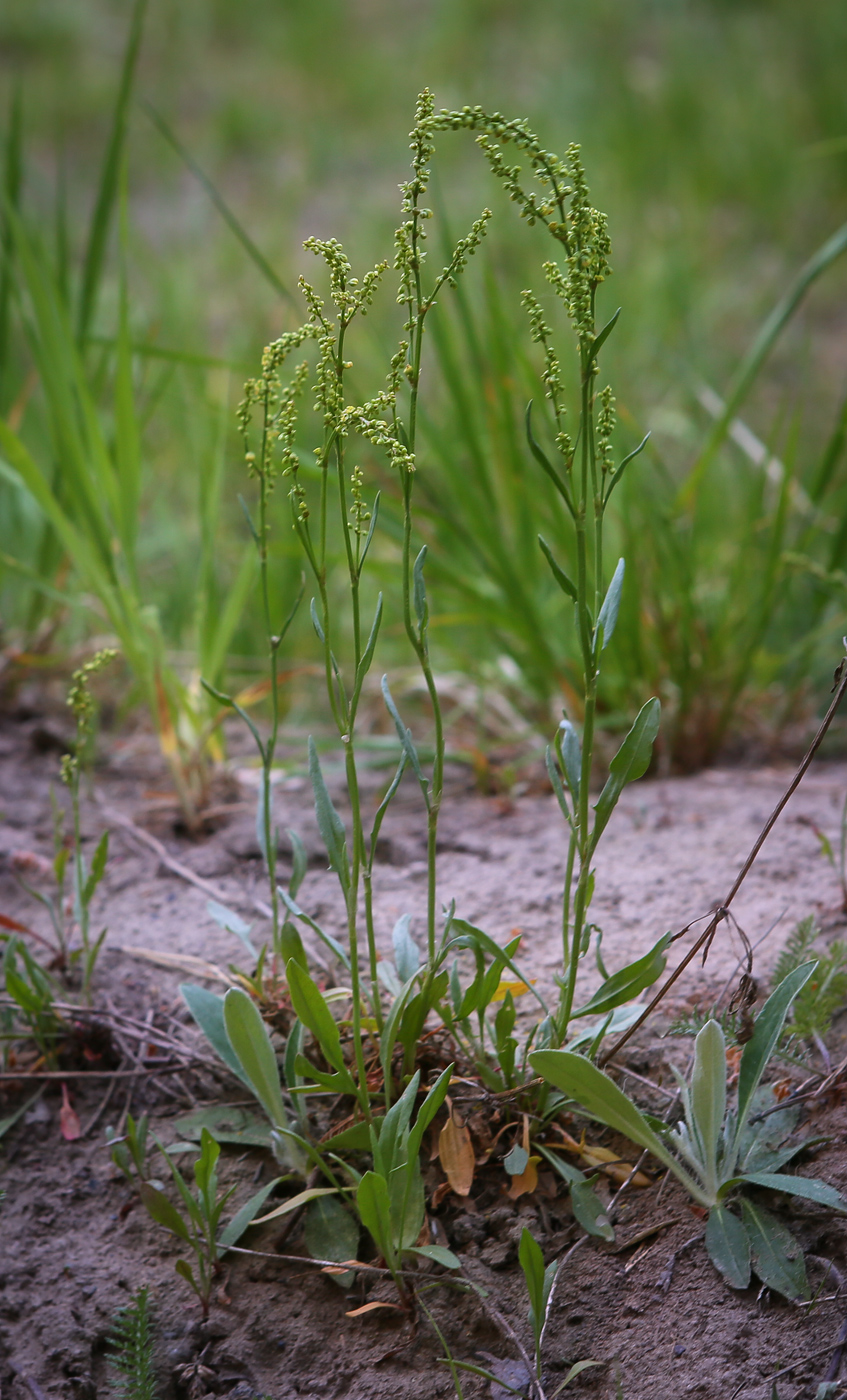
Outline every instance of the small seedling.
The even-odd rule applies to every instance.
[[[116,1313],[108,1340],[107,1359],[117,1375],[113,1385],[119,1400],[156,1400],[156,1380],[153,1363],[153,1333],[147,1287],[141,1287],[135,1295],[131,1304]]]
[[[153,1219],[191,1247],[194,1256],[196,1272],[185,1259],[179,1259],[174,1267],[199,1297],[204,1317],[208,1316],[214,1277],[220,1274],[218,1243],[218,1228],[223,1208],[236,1187],[219,1195],[216,1167],[221,1148],[205,1128],[202,1133],[200,1155],[194,1166],[195,1192],[191,1191],[177,1166],[162,1148],[177,1188],[183,1209],[178,1209],[168,1198],[161,1187],[148,1180],[141,1180],[139,1190],[143,1204]]]
[[[13,1004],[9,1030],[3,1034],[17,1039],[15,1020],[18,1014],[48,1068],[55,1065],[57,1043],[67,1031],[67,1025],[54,1009],[55,989],[52,980],[19,938],[11,936],[6,944],[3,957],[3,971],[6,991]]]
[[[533,1335],[535,1354],[536,1374],[541,1380],[541,1337],[546,1322],[551,1293],[558,1268],[558,1261],[554,1260],[545,1267],[541,1248],[528,1229],[523,1227],[519,1248],[519,1262],[523,1272],[529,1298],[529,1319]]]
[[[673,1173],[698,1204],[709,1211],[705,1245],[714,1264],[733,1288],[747,1288],[753,1266],[763,1283],[792,1299],[809,1295],[802,1251],[779,1220],[746,1193],[740,1199],[741,1218],[730,1208],[743,1188],[758,1187],[808,1199],[841,1212],[847,1212],[847,1203],[838,1191],[819,1180],[790,1175],[780,1170],[801,1150],[802,1142],[783,1144],[787,1124],[773,1123],[776,1115],[757,1116],[757,1091],[775,1049],[793,1000],[815,971],[816,964],[810,961],[790,973],[766,1002],[741,1056],[736,1106],[728,1108],[726,1046],[722,1030],[716,1021],[709,1021],[697,1035],[690,1087],[680,1081],[684,1120],[670,1131],[657,1120],[648,1120],[614,1082],[583,1057],[567,1051],[541,1051],[529,1056],[534,1069],[574,1100],[585,1112],[647,1149]]]
[[[111,1127],[106,1128],[105,1133],[112,1160],[132,1187],[149,1179],[147,1164],[148,1117],[145,1112],[137,1122],[128,1113],[124,1135],[119,1137]]]
[[[93,732],[94,704],[89,685],[90,679],[118,655],[113,649],[104,649],[74,673],[68,699],[76,724],[74,753],[63,757],[60,776],[70,791],[73,826],[74,916],[82,946],[77,956],[81,959],[83,995],[90,1002],[91,982],[98,956],[107,932],[105,927],[93,941],[90,928],[90,907],[97,888],[104,875],[108,854],[108,832],[104,832],[97,846],[89,870],[83,854],[80,821],[80,777],[89,755]]]

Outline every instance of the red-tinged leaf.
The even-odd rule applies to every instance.
[[[389,1302],[373,1301],[346,1313],[347,1317],[356,1317],[364,1315],[380,1309],[386,1309],[402,1313],[405,1311],[400,1305]]]
[[[451,1188],[458,1196],[465,1197],[469,1195],[473,1181],[475,1165],[475,1154],[469,1130],[454,1114],[450,1105],[450,1114],[439,1136],[439,1158]]]
[[[7,916],[0,914],[0,927],[4,928],[11,931],[31,934],[34,932],[26,926]]]
[[[79,1117],[71,1105],[66,1084],[62,1082],[62,1106],[60,1110],[60,1129],[62,1137],[67,1141],[73,1141],[79,1139],[82,1131]]]

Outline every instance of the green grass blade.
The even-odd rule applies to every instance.
[[[13,235],[5,214],[0,223],[0,411],[4,411],[13,391],[11,380],[12,367],[9,355],[9,345],[12,295],[14,279],[13,256]],[[3,188],[6,208],[19,211],[22,182],[23,112],[20,84],[16,84],[10,101],[3,176]]]
[[[135,0],[108,142],[102,166],[98,191],[90,225],[80,287],[76,329],[79,342],[85,341],[95,310],[103,275],[109,234],[118,196],[120,170],[126,139],[128,114],[141,42],[147,0]]]
[[[722,412],[712,428],[684,489],[684,498],[690,503],[702,478],[725,439],[735,416],[752,388],[775,343],[812,285],[847,249],[847,224],[843,224],[806,263],[763,323],[736,372]]]
[[[151,120],[164,138],[203,187],[227,225],[239,241],[249,257],[265,279],[281,297],[301,311],[301,305],[282,281],[246,231],[214,184],[184,147],[163,117],[146,101],[143,105]]]

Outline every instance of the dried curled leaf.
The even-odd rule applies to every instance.
[[[438,1154],[441,1164],[452,1190],[459,1196],[469,1196],[474,1176],[475,1156],[470,1131],[454,1114],[452,1106],[448,1098],[449,1116],[439,1136]]]

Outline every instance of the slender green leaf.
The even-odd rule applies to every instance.
[[[392,935],[395,957],[395,963],[401,982],[406,982],[416,973],[420,965],[420,951],[409,930],[411,919],[411,915],[403,914],[395,924]]]
[[[77,325],[78,337],[82,340],[87,334],[96,306],[98,292],[101,284],[108,237],[118,193],[120,172],[124,152],[128,114],[143,30],[146,0],[135,0],[131,16],[129,37],[124,54],[121,77],[95,205],[90,226],[81,283]]]
[[[429,783],[423,773],[418,755],[411,732],[403,723],[391,694],[387,678],[383,676],[381,686],[383,697],[394,724],[405,755],[417,778],[428,807],[429,805]]]
[[[424,1134],[442,1105],[448,1091],[454,1068],[452,1063],[440,1075],[435,1084],[431,1087],[418,1111],[415,1123],[409,1135],[408,1152],[410,1161],[416,1159],[421,1147]]]
[[[362,685],[371,665],[379,633],[383,610],[383,596],[381,591],[378,596],[374,619],[365,649],[357,668],[354,691],[354,695],[358,697]]]
[[[709,1190],[717,1187],[717,1154],[726,1111],[726,1045],[722,1029],[715,1019],[710,1019],[696,1036],[690,1095],[692,1125],[696,1133]]]
[[[623,459],[610,477],[605,492],[604,502],[607,503],[613,491],[620,481],[627,466],[632,461],[641,454],[650,438],[651,434],[647,433],[638,446]]]
[[[237,1078],[248,1088],[252,1087],[229,1041],[224,1020],[223,998],[205,988],[192,984],[181,984],[179,990],[193,1018],[205,1035],[220,1058]]]
[[[621,558],[618,563],[601,608],[597,623],[597,635],[602,628],[602,650],[606,647],[614,632],[618,615],[625,570],[625,560]]]
[[[762,1171],[746,1173],[735,1181],[738,1185],[742,1182],[781,1192],[813,1201],[841,1213],[847,1213],[847,1201],[837,1189],[817,1179],[801,1177],[782,1173]]]
[[[213,183],[191,156],[159,113],[148,103],[144,101],[143,105],[150,119],[202,186],[226,223],[264,278],[275,291],[299,310],[299,304],[297,300],[281,280],[234,214]]]
[[[548,544],[540,534],[538,540],[539,545],[561,590],[574,601],[578,600],[577,588],[557,563]]]
[[[470,938],[493,958],[498,960],[510,970],[518,980],[522,981],[538,1002],[545,1014],[548,1014],[548,1009],[542,997],[530,980],[518,969],[505,948],[497,944],[492,938],[477,927],[462,919],[453,920],[453,928],[460,934]]]
[[[434,1245],[432,1246],[415,1246],[408,1248],[406,1252],[417,1254],[433,1261],[449,1269],[462,1269],[461,1261],[452,1251],[445,1247]]]
[[[595,849],[600,837],[625,786],[643,776],[651,760],[653,745],[658,732],[660,719],[660,701],[654,697],[644,705],[620,748],[610,764],[610,775],[597,801],[594,805],[596,816],[591,842],[591,852]]]
[[[632,1141],[647,1149],[675,1173],[696,1200],[709,1205],[699,1187],[669,1151],[631,1100],[605,1075],[582,1056],[562,1049],[531,1052],[529,1059],[534,1071],[580,1104],[589,1115],[622,1133]]]
[[[621,313],[621,308],[618,308],[610,319],[593,340],[589,353],[590,359],[595,359],[606,340],[611,333],[615,326]]]
[[[575,515],[574,508],[569,491],[563,480],[537,442],[533,434],[531,421],[532,401],[530,400],[527,405],[525,417],[525,426],[527,441],[533,456],[553,483],[564,502],[571,516]]]
[[[767,1000],[757,1018],[752,1038],[745,1045],[740,1062],[737,1105],[736,1144],[739,1139],[750,1111],[752,1098],[775,1048],[791,1003],[815,970],[817,961],[809,961],[788,974]]]
[[[631,1000],[656,981],[661,976],[666,964],[665,952],[673,936],[670,932],[662,936],[643,957],[621,969],[606,980],[585,1005],[571,1013],[575,1019],[588,1015],[603,1014]]]
[[[224,1228],[217,1241],[218,1249],[222,1254],[228,1247],[237,1243],[247,1229],[251,1225],[270,1194],[285,1178],[278,1176],[262,1187],[243,1205]]]
[[[256,1224],[264,1223],[272,1219],[276,1219],[293,1212],[312,1201],[322,1197],[337,1195],[336,1188],[309,1187],[286,1200],[265,1215],[257,1219]]]
[[[214,900],[209,899],[206,905],[206,912],[213,921],[226,931],[231,933],[239,939],[252,959],[257,960],[258,954],[250,938],[252,926],[245,921],[236,913]]]
[[[307,973],[292,959],[286,967],[292,1003],[299,1019],[312,1033],[329,1063],[339,1072],[346,1071],[338,1027],[319,989]]]
[[[109,834],[107,830],[101,837],[92,859],[91,869],[82,892],[81,901],[84,908],[89,905],[96,889],[103,877],[108,857]]]
[[[550,1400],[554,1400],[569,1384],[572,1380],[578,1377],[584,1370],[602,1365],[605,1363],[592,1360],[583,1360],[573,1364],[569,1369],[564,1379],[561,1383],[551,1395]]]
[[[575,807],[579,804],[579,798],[581,767],[581,744],[575,728],[569,720],[563,720],[560,724],[557,736],[557,745],[560,749],[563,767]]]
[[[525,1226],[522,1231],[519,1244],[518,1257],[524,1276],[530,1303],[530,1314],[533,1321],[534,1330],[538,1330],[543,1322],[544,1306],[543,1296],[545,1267],[541,1248],[529,1230]]]
[[[247,993],[239,988],[230,988],[224,998],[224,1025],[231,1045],[254,1092],[275,1128],[287,1126],[287,1118],[282,1099],[278,1066],[267,1028],[257,1007]]]
[[[345,891],[349,885],[349,871],[345,828],[342,820],[332,803],[324,781],[316,748],[313,738],[309,736],[308,745],[309,767],[319,828],[326,848],[331,866],[339,878]]]
[[[289,884],[289,893],[292,899],[296,899],[297,893],[305,877],[308,866],[308,859],[305,847],[299,835],[291,828],[286,829],[291,844],[292,858],[292,872]]]
[[[346,970],[350,970],[350,960],[348,954],[333,936],[329,934],[314,920],[302,910],[288,892],[282,887],[278,887],[278,894],[288,910],[295,917],[303,921],[321,940],[333,953]]]
[[[149,1182],[141,1182],[138,1189],[143,1204],[150,1215],[155,1221],[185,1241],[190,1239],[189,1230],[182,1216],[161,1189],[156,1188]]]
[[[427,546],[423,545],[415,561],[413,568],[413,600],[419,629],[422,636],[426,628],[428,619],[428,608],[424,576],[423,571],[427,553]]]
[[[356,1198],[357,1209],[363,1224],[371,1236],[389,1267],[395,1267],[395,1256],[392,1235],[392,1226],[388,1186],[385,1178],[371,1171],[364,1174],[357,1189]]]

